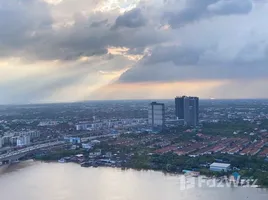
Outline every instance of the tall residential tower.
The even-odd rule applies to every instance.
[[[178,119],[183,119],[187,125],[192,126],[197,126],[199,122],[199,98],[197,97],[191,97],[183,96],[181,97],[176,97],[175,100],[175,114]]]
[[[152,127],[153,128],[163,128],[165,124],[165,105],[162,103],[153,102],[149,104],[148,111],[148,122]]]

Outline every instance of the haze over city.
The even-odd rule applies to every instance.
[[[0,0],[0,190],[1,200],[89,200],[198,200],[268,200],[268,67],[268,0]]]
[[[178,95],[196,95],[202,98],[267,98],[266,86],[267,82],[267,39],[268,33],[266,16],[268,11],[268,5],[267,0],[127,0],[0,0],[0,104],[24,103],[62,102],[103,99],[135,99],[172,98]]]

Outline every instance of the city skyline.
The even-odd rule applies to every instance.
[[[167,185],[166,178],[170,172],[176,182],[174,191],[178,192],[178,179],[182,177],[206,179],[213,176],[217,176],[217,181],[222,180],[230,186],[231,199],[233,195],[233,186],[224,180],[227,175],[232,182],[238,175],[242,179],[236,179],[237,187],[245,188],[248,177],[255,182],[254,186],[263,187],[268,186],[268,100],[252,100],[202,101],[199,108],[198,97],[183,96],[183,103],[183,119],[177,119],[175,115],[177,110],[175,101],[147,101],[117,101],[35,105],[0,106],[0,175],[5,174],[1,179],[5,189],[2,193],[7,195],[4,199],[28,199],[33,196],[27,190],[28,185],[22,177],[34,177],[36,173],[43,174],[47,176],[39,176],[39,182],[50,183],[55,175],[44,173],[42,169],[59,172],[53,166],[65,169],[72,167],[74,172],[63,170],[58,180],[66,180],[66,174],[74,173],[74,178],[86,172],[95,174],[96,170],[109,170],[113,174],[131,169],[131,175],[137,170],[143,170],[141,177],[145,176],[148,182],[148,187],[152,183],[151,176],[155,171],[161,176],[161,171],[165,173],[165,177],[160,186]],[[88,198],[88,190],[77,190],[71,186],[69,190],[74,196],[59,192],[59,188],[52,186],[55,192],[44,199],[59,198],[72,199],[82,193]],[[24,193],[16,194],[10,193],[14,188],[14,176],[20,181],[16,188],[21,188]],[[47,194],[42,188],[47,188],[45,183],[33,199],[43,198]],[[132,198],[128,191],[133,190],[133,184],[126,189],[126,193],[123,199]],[[145,190],[143,194],[134,199],[148,197],[152,192]],[[65,181],[56,182],[57,186],[63,186],[63,192],[66,188]],[[120,194],[122,187],[120,187],[113,193],[116,198]],[[100,191],[95,192],[101,200],[103,196],[102,186]],[[126,176],[121,180],[123,182],[130,177]],[[182,196],[177,192],[174,198]],[[10,169],[14,169],[17,173],[11,173]],[[145,174],[149,172],[150,180]],[[29,182],[36,183],[35,178]],[[106,182],[108,177],[102,176]],[[91,199],[96,198],[95,193]],[[29,175],[25,176],[25,170]],[[76,183],[82,179],[78,178]]]
[[[268,43],[265,17],[268,12],[268,0],[189,0],[168,1],[156,0],[101,0],[97,1],[91,0],[0,0],[1,29],[0,40],[0,104],[15,104],[69,102],[92,100],[139,99],[171,99],[177,95],[198,96],[203,99],[268,98],[266,91],[268,69],[266,65],[268,56]]]
[[[170,98],[153,98],[149,99],[143,98],[145,99],[140,98],[134,99],[110,99],[99,99],[75,101],[51,101],[45,102],[19,103],[0,103],[0,106],[18,106],[37,105],[41,105],[60,104],[73,104],[80,103],[99,102],[117,102],[115,101],[122,102],[126,102],[137,101],[137,102],[141,101],[149,103],[153,101],[166,101],[170,102],[174,101],[174,96]],[[244,101],[242,100],[248,101],[246,100],[251,101],[257,100],[256,101],[268,100],[268,98],[199,98],[200,101]],[[187,95],[183,95],[181,96],[185,96]]]

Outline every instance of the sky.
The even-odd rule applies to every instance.
[[[268,98],[267,86],[268,82],[268,0],[7,0],[0,0],[0,104],[27,103],[69,102],[89,100],[142,99],[166,99],[181,95],[191,95],[203,98]]]

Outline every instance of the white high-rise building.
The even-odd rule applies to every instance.
[[[165,124],[165,105],[162,103],[153,102],[149,105],[148,110],[148,122],[152,127],[153,128],[160,127],[158,128],[163,128]]]
[[[28,135],[22,135],[24,136],[19,136],[17,139],[17,145],[18,147],[30,145],[30,136]]]

